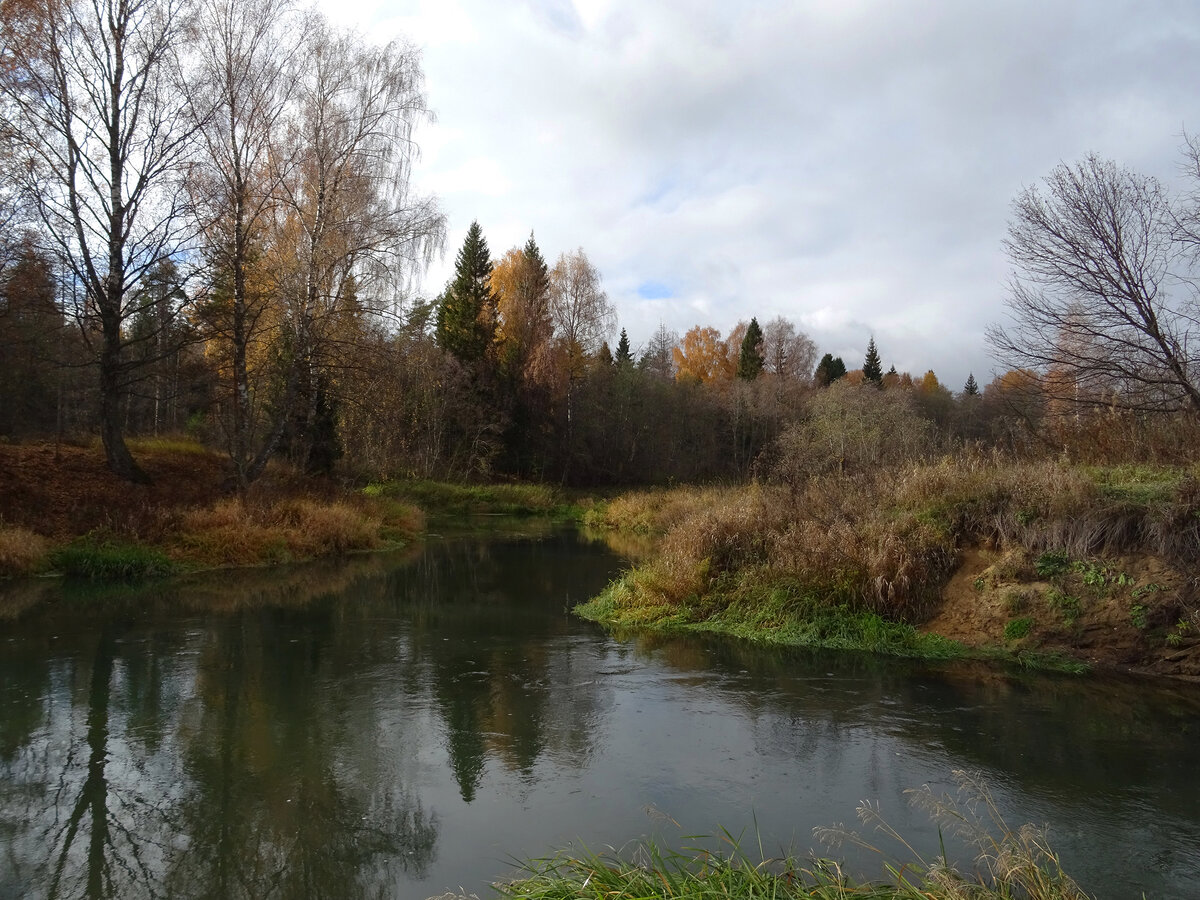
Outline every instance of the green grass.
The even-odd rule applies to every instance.
[[[583,511],[569,502],[561,492],[550,486],[538,484],[498,484],[482,485],[460,484],[413,479],[370,484],[361,490],[367,497],[382,497],[400,500],[415,505],[431,517],[461,517],[477,515],[531,516],[550,516],[564,518],[579,518]]]
[[[613,627],[649,628],[668,631],[724,634],[743,639],[786,646],[870,652],[901,657],[940,660],[963,658],[971,655],[965,646],[937,635],[921,632],[909,624],[888,621],[872,610],[856,609],[844,603],[825,603],[796,585],[761,586],[733,596],[717,594],[694,599],[694,604],[647,606],[636,601],[638,572],[634,571],[613,582],[600,596],[574,609],[579,616]]]
[[[177,570],[175,564],[160,550],[137,544],[97,540],[86,538],[56,549],[50,555],[50,566],[67,577],[101,581],[130,581],[168,575]]]
[[[960,871],[943,853],[930,859],[921,854],[885,820],[878,805],[865,800],[857,809],[860,821],[907,857],[899,860],[880,848],[879,840],[839,826],[815,829],[815,837],[833,848],[848,843],[878,855],[888,876],[885,880],[869,881],[854,879],[837,860],[815,857],[804,862],[792,856],[766,858],[759,839],[752,854],[726,831],[719,836],[717,852],[700,846],[671,852],[644,842],[628,853],[566,853],[526,863],[515,879],[494,885],[501,896],[529,900],[717,900],[798,900],[805,897],[820,900],[1009,900],[1087,900],[1087,896],[1064,871],[1043,830],[1031,825],[1012,829],[1001,816],[985,784],[977,774],[958,771],[953,774],[959,790],[955,796],[934,793],[928,786],[908,792],[913,803],[926,811],[943,835],[953,836],[975,853],[972,867]]]

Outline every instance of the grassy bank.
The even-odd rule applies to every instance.
[[[817,830],[816,837],[833,848],[849,842],[878,856],[887,879],[870,881],[853,879],[839,862],[829,859],[765,858],[759,842],[752,855],[728,834],[722,836],[723,851],[664,852],[651,843],[622,854],[565,854],[532,862],[513,880],[495,886],[501,896],[534,900],[576,900],[618,898],[697,900],[704,898],[754,898],[838,900],[962,900],[967,899],[1086,900],[1087,896],[1064,871],[1043,830],[1029,825],[1014,829],[1005,822],[978,776],[956,771],[957,796],[937,795],[928,787],[908,792],[914,803],[929,813],[942,835],[956,839],[975,855],[972,865],[963,872],[942,856],[927,860],[887,823],[876,804],[865,802],[858,807],[859,819],[872,830],[868,836],[839,826]],[[892,858],[880,847],[896,845],[907,858]]]
[[[498,516],[533,524],[579,520],[585,505],[546,485],[460,485],[421,480],[400,480],[354,488],[330,479],[313,478],[274,462],[243,498],[230,495],[227,458],[184,437],[131,440],[131,448],[153,480],[150,485],[129,485],[108,472],[100,445],[0,444],[0,577],[54,574],[97,580],[129,580],[203,568],[278,564],[401,546],[423,535],[430,520],[440,529],[495,529]]]
[[[578,612],[610,626],[714,631],[788,644],[871,651],[937,659],[967,655],[1016,660],[1025,664],[1079,670],[1091,662],[1200,669],[1196,647],[1197,617],[1192,602],[1200,553],[1200,489],[1192,470],[1124,467],[1097,469],[1052,462],[1027,463],[988,458],[963,458],[860,476],[811,478],[798,486],[766,485],[637,493],[596,508],[585,518],[591,526],[659,533],[658,551]],[[980,568],[953,597],[947,589],[962,583],[967,561]]]

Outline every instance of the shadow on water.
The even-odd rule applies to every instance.
[[[1200,872],[1200,789],[1190,775],[1200,717],[1200,692],[1188,686],[1015,675],[976,665],[932,666],[871,656],[786,650],[709,637],[612,638],[568,612],[618,572],[622,561],[600,545],[560,535],[435,541],[409,551],[285,568],[212,573],[136,587],[104,587],[36,580],[0,589],[0,897],[426,897],[460,885],[477,892],[515,856],[540,854],[575,839],[618,845],[657,828],[640,810],[660,808],[695,833],[759,818],[769,841],[808,847],[811,826],[845,818],[864,796],[902,801],[902,790],[962,768],[982,770],[1017,821],[1052,821],[1064,854],[1099,896],[1186,897]],[[936,847],[929,825],[914,838]]]

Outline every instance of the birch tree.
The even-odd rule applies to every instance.
[[[183,253],[194,235],[185,193],[179,187],[196,129],[179,98],[179,51],[189,25],[187,0],[33,0],[17,9],[7,3],[2,25],[6,76],[0,83],[6,109],[16,123],[9,136],[18,143],[23,161],[20,180],[38,226],[80,292],[80,302],[72,311],[97,363],[100,393],[99,424],[108,466],[120,477],[137,482],[149,481],[125,444],[121,405],[139,363],[128,354],[127,321],[142,311],[135,287],[154,267]]]

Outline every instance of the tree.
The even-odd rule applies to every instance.
[[[182,254],[192,238],[185,193],[177,184],[188,163],[196,125],[185,116],[177,99],[180,79],[176,65],[188,26],[186,0],[44,0],[30,4],[28,15],[11,15],[7,5],[2,25],[6,62],[16,75],[0,80],[7,111],[20,125],[11,132],[28,164],[21,168],[23,187],[32,200],[41,229],[54,247],[68,274],[83,290],[82,302],[73,312],[99,366],[100,430],[109,468],[122,479],[149,482],[125,444],[122,405],[135,366],[126,350],[127,322],[140,311],[132,290],[155,265]]]
[[[1027,188],[1015,199],[1004,247],[1016,270],[1009,287],[1009,326],[993,325],[986,335],[996,357],[1013,369],[1055,370],[1059,379],[1073,386],[1063,399],[1142,410],[1170,411],[1185,408],[1200,414],[1200,362],[1195,349],[1200,343],[1200,310],[1190,280],[1200,244],[1200,206],[1176,207],[1157,180],[1091,155],[1078,164],[1057,166],[1039,187]],[[1193,140],[1189,145],[1193,180],[1200,180],[1200,148]]]
[[[267,306],[275,300],[272,279],[262,277],[255,265],[269,249],[270,229],[279,217],[284,197],[283,186],[299,158],[299,148],[281,139],[298,86],[305,32],[290,12],[287,0],[202,0],[197,35],[202,78],[190,95],[192,117],[201,129],[202,149],[189,182],[196,208],[205,219],[204,250],[213,275],[204,317],[207,339],[221,347],[216,355],[226,398],[221,419],[237,486],[243,491],[265,464],[275,445],[259,433],[263,402],[254,380],[253,348],[281,318],[267,314]]]
[[[980,392],[976,381],[974,377],[973,373],[969,373],[968,379],[965,383],[962,394],[967,397],[973,397],[979,395]]]
[[[615,356],[615,363],[618,367],[627,368],[631,366],[633,361],[629,340],[625,329],[622,328],[619,339]]]
[[[663,379],[672,379],[674,375],[673,349],[679,342],[678,335],[666,327],[665,323],[661,323],[654,333],[643,351],[638,363],[640,369]]]
[[[741,343],[736,374],[739,379],[751,381],[757,378],[763,370],[764,363],[763,354],[763,333],[756,319],[752,317]]]
[[[685,333],[678,346],[671,351],[676,372],[675,376],[677,380],[707,383],[723,378],[725,374],[723,364],[726,354],[726,346],[716,328],[696,326]]]
[[[781,315],[768,322],[763,331],[762,343],[764,372],[781,379],[796,380],[809,378],[813,370],[817,350],[812,340]]]
[[[882,378],[883,374],[881,361],[872,335],[869,341],[862,368],[862,372],[865,380],[872,382],[879,386],[882,382]]]
[[[550,276],[550,312],[556,335],[563,345],[567,358],[570,378],[582,374],[585,359],[594,355],[615,324],[615,311],[602,287],[600,275],[581,248],[573,253],[561,254]]]
[[[497,298],[499,355],[502,370],[511,376],[526,377],[532,374],[527,369],[551,339],[553,330],[549,307],[550,283],[548,267],[532,234],[524,247],[510,249],[494,267],[491,276],[491,287]]]
[[[497,299],[490,285],[492,265],[487,244],[478,221],[473,221],[456,258],[455,276],[448,285],[440,300],[436,328],[437,344],[467,365],[482,360],[493,340],[497,310]]]
[[[835,357],[827,352],[821,359],[814,373],[814,381],[818,387],[826,387],[846,375],[847,371],[841,357]]]

